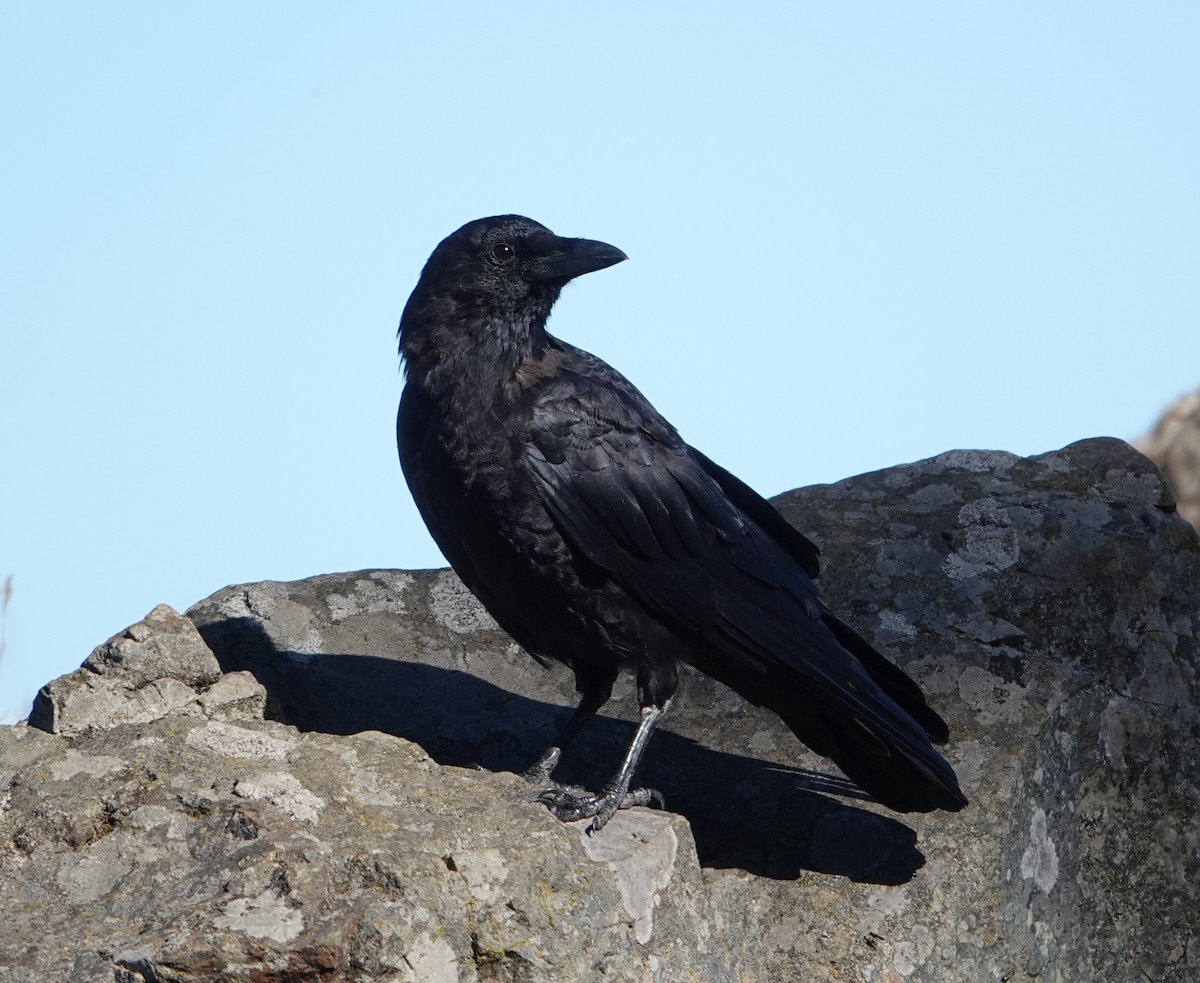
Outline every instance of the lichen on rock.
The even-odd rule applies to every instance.
[[[670,812],[623,811],[593,838],[550,817],[516,778],[560,726],[575,697],[569,672],[542,669],[513,645],[448,571],[369,571],[225,588],[179,615],[163,607],[97,649],[80,669],[45,686],[29,722],[0,732],[0,983],[70,980],[621,980],[1194,980],[1200,972],[1200,649],[1200,547],[1151,463],[1122,442],[1100,438],[1030,458],[967,450],[780,496],[777,507],[823,547],[822,587],[828,602],[917,679],[952,730],[946,751],[972,804],[962,814],[898,816],[851,796],[828,762],[802,748],[778,720],[690,670],[637,778],[663,792]],[[625,678],[559,768],[562,780],[594,785],[610,773],[637,714],[631,682]]]

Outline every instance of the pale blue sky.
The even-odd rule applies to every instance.
[[[923,4],[537,4],[8,4],[1,15],[0,408],[3,417],[0,576],[14,576],[0,676],[0,720],[23,716],[38,685],[77,666],[94,646],[164,601],[181,609],[227,584],[364,568],[442,565],[403,487],[392,427],[401,384],[393,334],[406,297],[433,245],[469,218],[523,212],[563,234],[605,239],[628,252],[631,261],[571,285],[551,329],[610,360],[644,390],[693,443],[768,495],[966,446],[1035,453],[1095,434],[1138,437],[1173,397],[1200,384],[1200,6],[1193,3]]]

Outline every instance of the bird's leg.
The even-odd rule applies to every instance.
[[[671,700],[665,700],[661,706],[651,705],[641,707],[641,720],[619,768],[598,795],[578,795],[560,787],[549,789],[538,798],[559,818],[567,822],[592,816],[587,832],[598,832],[619,809],[655,804],[661,808],[664,804],[663,797],[657,790],[645,788],[629,789],[632,777],[643,753],[661,717],[669,706]]]
[[[539,794],[562,789],[552,781],[551,776],[563,752],[573,741],[586,724],[610,698],[615,674],[606,678],[583,677],[577,673],[577,682],[581,695],[579,704],[551,744],[536,762],[522,773],[523,778],[538,789]]]

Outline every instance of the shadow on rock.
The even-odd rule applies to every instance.
[[[225,671],[250,670],[269,691],[268,714],[300,729],[336,734],[376,730],[413,741],[442,766],[480,767],[496,772],[521,772],[545,749],[570,711],[562,705],[526,697],[463,671],[417,662],[354,654],[310,654],[278,649],[254,618],[231,618],[200,625],[200,631]],[[668,719],[639,770],[638,782],[661,790],[670,810],[688,817],[703,867],[734,868],[777,879],[794,879],[804,871],[841,875],[855,881],[892,885],[906,883],[924,863],[913,830],[897,820],[860,809],[801,787],[811,783],[812,772],[782,768],[760,759],[717,750],[671,732]],[[567,754],[555,775],[559,780],[595,788],[613,772],[633,731],[630,721],[598,714]]]

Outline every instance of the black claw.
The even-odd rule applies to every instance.
[[[536,797],[536,801],[549,806],[553,810],[570,804],[576,801],[576,797],[567,789],[561,786],[552,786],[541,791]]]
[[[623,793],[615,789],[598,795],[569,789],[559,785],[552,785],[539,791],[535,797],[537,801],[547,806],[556,817],[565,822],[571,822],[587,818],[593,819],[587,829],[588,834],[601,830],[618,810],[641,806],[665,808],[665,802],[661,793],[654,789],[640,788]]]
[[[657,789],[647,788],[640,788],[629,791],[623,798],[619,808],[629,808],[633,806],[647,806],[660,809],[665,809],[665,800],[663,796]]]

